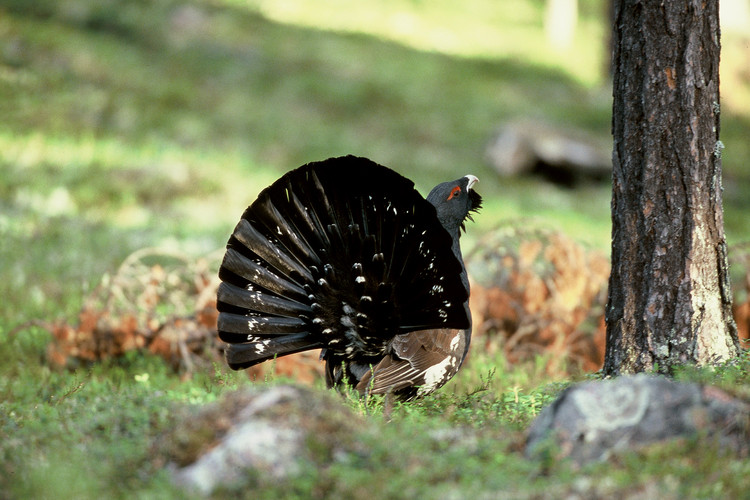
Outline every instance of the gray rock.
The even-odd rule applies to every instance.
[[[508,123],[502,126],[491,139],[485,151],[486,160],[503,177],[535,173],[543,176],[554,182],[570,185],[587,180],[592,181],[609,180],[611,176],[611,144],[583,131],[569,128],[565,129],[541,122],[522,121]]]
[[[612,454],[669,439],[703,434],[717,441],[720,447],[747,456],[750,445],[750,404],[716,388],[687,383],[679,383],[665,377],[641,374],[633,376],[625,376],[610,380],[581,383],[566,390],[550,405],[543,410],[529,429],[526,446],[526,456],[540,457],[549,452],[551,444],[557,457],[568,457],[579,463],[608,459]]]
[[[167,437],[173,481],[184,489],[202,495],[209,495],[219,487],[230,490],[239,488],[251,481],[271,484],[298,474],[305,462],[323,463],[342,458],[354,446],[351,438],[354,428],[361,424],[360,418],[355,415],[330,394],[306,388],[286,385],[246,389],[229,394],[216,403],[180,419],[173,434]]]

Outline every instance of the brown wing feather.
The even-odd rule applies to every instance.
[[[357,389],[372,394],[397,393],[405,389],[414,388],[412,396],[428,394],[443,385],[457,372],[463,360],[467,338],[466,330],[448,329],[435,329],[418,331],[395,336],[389,347],[390,353],[359,381]]]

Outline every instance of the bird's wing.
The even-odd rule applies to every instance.
[[[433,329],[413,332],[396,336],[391,344],[391,353],[373,367],[370,373],[360,381],[357,389],[372,394],[395,393],[413,387],[418,388],[413,395],[422,395],[430,393],[444,384],[457,372],[465,355],[468,339],[467,330],[449,329]]]

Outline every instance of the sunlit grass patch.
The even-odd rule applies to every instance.
[[[397,0],[352,3],[339,0],[316,2],[301,0],[269,1],[256,0],[225,0],[226,4],[253,9],[276,21],[337,31],[365,33],[404,44],[415,49],[464,57],[493,59],[506,58],[523,60],[532,65],[561,67],[576,80],[591,85],[602,81],[604,32],[599,21],[606,11],[592,2],[583,2],[577,32],[572,45],[565,51],[555,50],[545,35],[543,23],[544,6],[543,2],[494,2],[490,0],[475,0],[460,3],[444,1],[426,3]],[[600,40],[599,45],[591,40]]]

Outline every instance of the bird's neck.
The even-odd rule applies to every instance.
[[[462,269],[461,274],[461,280],[465,287],[468,292],[469,290],[469,284],[468,277],[464,262],[460,245],[460,231],[456,230],[451,232],[452,244],[452,250],[455,256],[458,260],[460,264]]]

